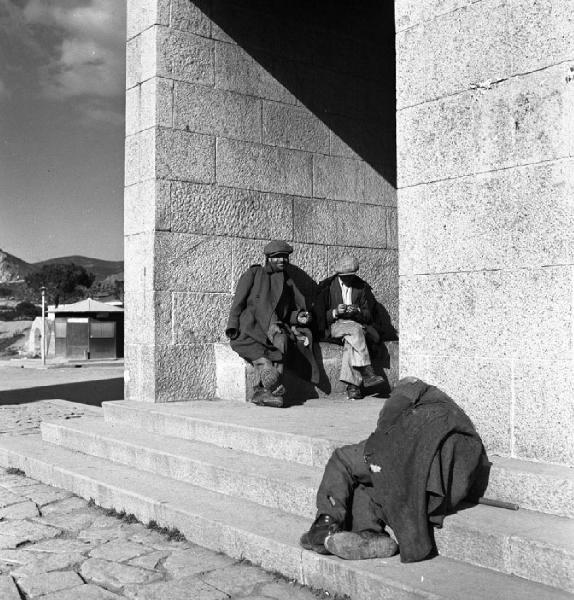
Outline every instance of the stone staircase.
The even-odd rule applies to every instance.
[[[571,598],[574,591],[574,479],[571,469],[493,457],[488,497],[519,503],[521,510],[513,511],[481,505],[462,510],[446,519],[444,528],[435,532],[440,557],[420,563],[402,565],[397,556],[387,560],[347,561],[302,550],[297,543],[300,536],[309,526],[314,516],[314,498],[324,465],[334,447],[360,440],[370,433],[383,400],[371,398],[356,403],[331,398],[309,400],[306,404],[279,410],[226,401],[156,404],[105,402],[102,416],[42,424],[42,441],[36,435],[0,439],[0,465],[18,467],[34,478],[70,490],[101,505],[134,514],[144,522],[155,520],[159,525],[178,528],[191,541],[237,558],[241,557],[307,585],[361,600],[387,598],[466,599],[546,599]]]

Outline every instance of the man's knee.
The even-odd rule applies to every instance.
[[[274,366],[272,362],[269,358],[261,356],[260,358],[253,360],[253,364],[256,369],[256,370],[266,368]]]
[[[344,468],[352,479],[357,482],[370,484],[371,481],[370,472],[364,458],[365,446],[365,440],[356,444],[347,445],[337,448],[333,453],[329,461],[334,467],[339,469]]]

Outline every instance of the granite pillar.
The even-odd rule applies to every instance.
[[[490,453],[530,460],[566,464],[574,464],[573,292],[574,288],[574,27],[571,1],[483,0],[479,1],[396,0],[397,125],[401,373],[419,376],[447,390],[473,417]]]
[[[223,341],[227,313],[238,277],[247,266],[263,261],[262,248],[273,237],[288,240],[296,248],[292,260],[317,281],[329,275],[338,256],[350,250],[362,261],[361,274],[369,281],[396,324],[398,317],[398,270],[396,199],[394,33],[392,5],[369,0],[356,7],[341,3],[217,0],[128,0],[125,215],[126,399],[161,402],[211,398],[215,389],[214,344]]]

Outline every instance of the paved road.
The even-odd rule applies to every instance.
[[[117,363],[89,365],[82,365],[78,367],[57,367],[53,365],[45,369],[37,368],[41,365],[35,363],[31,366],[19,366],[26,364],[6,361],[0,361],[0,405],[34,402],[39,400],[56,398],[98,406],[105,400],[123,400],[123,363]]]
[[[62,490],[0,468],[0,600],[117,600],[121,598],[140,600],[326,600],[330,597],[311,590],[243,562],[181,540],[174,539],[165,533],[110,513]],[[102,408],[63,400],[43,400],[38,397],[48,389],[66,390],[68,385],[82,386],[85,392],[96,382],[114,381],[118,369],[53,369],[31,373],[19,369],[0,367],[0,394],[30,394],[32,402],[0,406],[0,435],[39,435],[39,424],[44,420],[77,418],[85,414],[101,414]]]

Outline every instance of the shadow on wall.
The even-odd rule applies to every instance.
[[[394,3],[387,0],[333,1],[307,0],[193,0],[194,4],[211,17],[212,21],[249,54],[358,155],[396,188],[396,176]]]
[[[48,399],[62,399],[94,406],[101,406],[102,402],[110,400],[124,400],[124,380],[122,376],[118,378],[42,386],[0,391],[0,405],[28,403]]]

